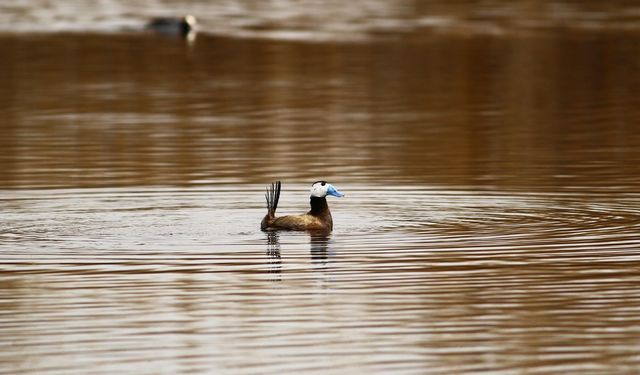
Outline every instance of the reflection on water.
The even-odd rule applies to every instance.
[[[310,257],[313,268],[321,274],[325,274],[329,266],[330,249],[329,247],[331,234],[323,232],[313,232],[308,233],[309,239],[309,247]],[[282,260],[280,240],[280,232],[266,232],[267,242],[266,252],[269,269],[268,271],[278,276],[272,280],[281,281],[282,265]]]
[[[329,250],[330,233],[316,232],[311,232],[310,235],[310,247],[311,259],[317,264],[324,266],[328,264]]]
[[[274,231],[275,232],[266,232],[267,238],[267,249],[266,253],[268,261],[270,271],[279,277],[274,280],[280,280],[279,275],[280,277],[282,267],[282,263],[280,247],[279,238],[279,233]]]
[[[0,289],[2,336],[0,360],[10,372],[110,373],[120,370],[148,373],[169,372],[248,373],[302,372],[315,373],[441,373],[482,371],[510,374],[514,369],[539,373],[575,372],[632,373],[638,369],[637,338],[640,329],[638,284],[640,212],[639,194],[531,193],[486,192],[351,184],[343,186],[350,195],[332,207],[336,228],[330,236],[291,232],[263,233],[258,228],[263,211],[263,186],[200,188],[97,189],[4,191],[0,203],[3,213],[0,235],[1,266]],[[308,184],[287,186],[280,205],[283,212],[298,212],[306,206]]]
[[[1,138],[0,185],[7,187],[49,187],[159,185],[205,185],[213,183],[264,183],[276,178],[302,182],[325,178],[338,181],[445,184],[459,186],[504,186],[528,189],[587,187],[636,189],[638,185],[640,104],[638,97],[640,61],[636,52],[638,38],[623,34],[568,34],[549,36],[498,38],[425,35],[404,43],[380,41],[367,44],[315,44],[202,37],[191,47],[184,41],[146,36],[52,35],[0,37],[0,68],[7,78],[0,89]]]
[[[380,3],[361,0],[337,6],[281,1],[262,4],[240,1],[153,2],[154,6],[131,5],[115,0],[86,5],[34,1],[2,4],[0,52],[0,372],[13,374],[214,373],[250,374],[283,373],[449,374],[454,373],[640,373],[639,351],[640,181],[640,64],[637,8],[612,3],[559,1],[535,5],[522,1],[482,6],[394,1]],[[261,232],[264,185],[277,178],[285,182],[278,211],[288,215],[308,211],[308,185],[322,177],[343,187],[348,197],[330,203],[335,227],[333,233]],[[194,42],[142,33],[136,27],[163,13],[195,13],[204,28]],[[51,33],[76,27],[102,33]],[[19,31],[44,26],[37,34]],[[18,32],[1,29],[13,23]]]

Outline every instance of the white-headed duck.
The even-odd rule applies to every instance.
[[[275,216],[280,194],[281,186],[281,182],[277,181],[267,188],[266,196],[268,213],[266,214],[261,223],[261,228],[263,231],[272,230],[295,230],[318,231],[331,231],[333,227],[332,217],[327,202],[326,197],[329,195],[337,197],[341,197],[345,196],[332,185],[324,181],[313,182],[310,193],[310,211],[305,214],[299,215],[290,215],[278,217]]]

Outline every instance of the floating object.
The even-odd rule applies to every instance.
[[[196,18],[190,14],[183,17],[162,17],[153,19],[147,24],[146,28],[148,29],[164,35],[181,36],[187,36],[195,31],[196,25]]]

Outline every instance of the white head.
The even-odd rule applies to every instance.
[[[339,197],[343,197],[345,195],[338,191],[334,186],[330,184],[325,181],[318,181],[313,183],[310,192],[312,197],[324,198],[328,195]]]
[[[184,22],[191,28],[189,29],[193,29],[195,28],[197,23],[196,18],[192,15],[189,14],[184,17]]]

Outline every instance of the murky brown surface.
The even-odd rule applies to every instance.
[[[153,11],[114,1],[87,19],[72,15],[81,11],[32,0],[25,7],[4,5],[0,17],[17,29],[0,28],[0,339],[0,374],[210,373],[215,374],[344,374],[563,373],[632,374],[640,372],[640,107],[640,37],[637,8],[558,2],[529,9],[526,1],[503,7],[445,6],[357,1],[350,7],[303,7],[286,1],[268,9],[242,2],[188,3],[187,11],[201,14],[202,29],[194,41],[159,37],[135,29]],[[310,182],[327,178],[347,195],[330,201],[336,229],[327,237],[298,233],[265,234],[259,231],[265,185],[276,178],[284,181],[279,213],[305,212]]]

